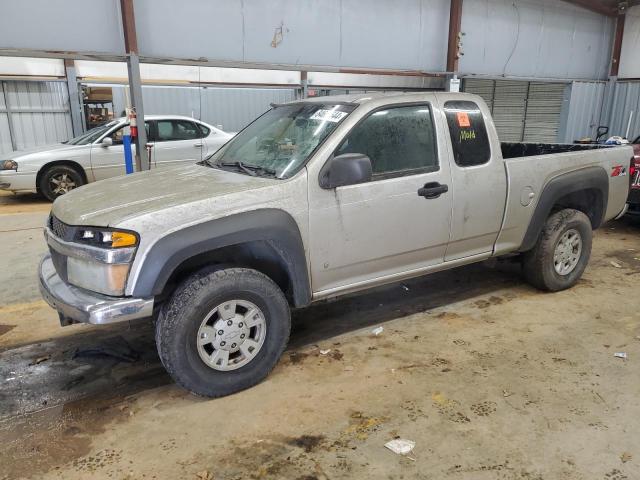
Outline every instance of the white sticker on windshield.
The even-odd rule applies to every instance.
[[[339,122],[343,117],[347,115],[347,112],[338,111],[336,110],[331,110],[321,109],[316,112],[310,117],[311,120],[315,120],[333,122]]]

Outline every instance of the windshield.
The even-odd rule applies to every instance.
[[[66,143],[72,145],[85,145],[93,142],[101,136],[119,123],[118,121],[113,121],[94,128],[90,130],[79,136],[73,138]]]
[[[279,106],[273,108],[257,119],[237,135],[226,145],[207,159],[207,164],[220,168],[234,168],[240,172],[249,174],[249,169],[255,174],[268,174],[277,178],[289,178],[302,168],[315,149],[339,124],[354,109],[355,105],[315,103],[299,103]]]

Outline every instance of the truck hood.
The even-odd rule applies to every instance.
[[[177,206],[184,206],[197,201],[268,186],[282,181],[275,179],[256,177],[195,164],[187,166],[178,166],[112,178],[86,185],[60,197],[53,204],[52,213],[63,222],[72,225],[113,226],[135,217]]]

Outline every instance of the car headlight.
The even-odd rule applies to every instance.
[[[96,228],[81,228],[77,230],[74,240],[79,243],[105,248],[117,248],[132,247],[138,245],[138,236],[134,232]]]
[[[17,170],[18,166],[17,162],[13,160],[2,160],[4,161],[0,161],[0,170]]]

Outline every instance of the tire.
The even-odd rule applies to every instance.
[[[254,269],[230,268],[219,270],[205,269],[187,278],[177,289],[161,310],[156,326],[156,342],[159,355],[164,367],[177,384],[195,394],[206,397],[221,397],[252,387],[264,379],[278,362],[288,342],[290,330],[290,310],[286,299],[279,287],[268,277]],[[222,354],[235,346],[237,352],[227,353],[226,365]],[[231,305],[235,314],[226,312],[232,311],[223,309]],[[254,326],[248,327],[249,322],[255,322]],[[259,344],[258,350],[250,347]],[[226,327],[230,320],[234,325]],[[242,318],[250,318],[243,323]]]
[[[46,169],[38,181],[37,190],[47,199],[52,202],[58,197],[68,192],[85,184],[83,176],[76,168],[66,165],[55,165]]]
[[[524,254],[523,265],[523,271],[525,278],[530,284],[539,289],[549,291],[560,291],[571,287],[576,284],[582,275],[589,261],[592,245],[592,227],[589,218],[582,212],[572,209],[564,209],[551,215],[547,220],[534,248]]]

